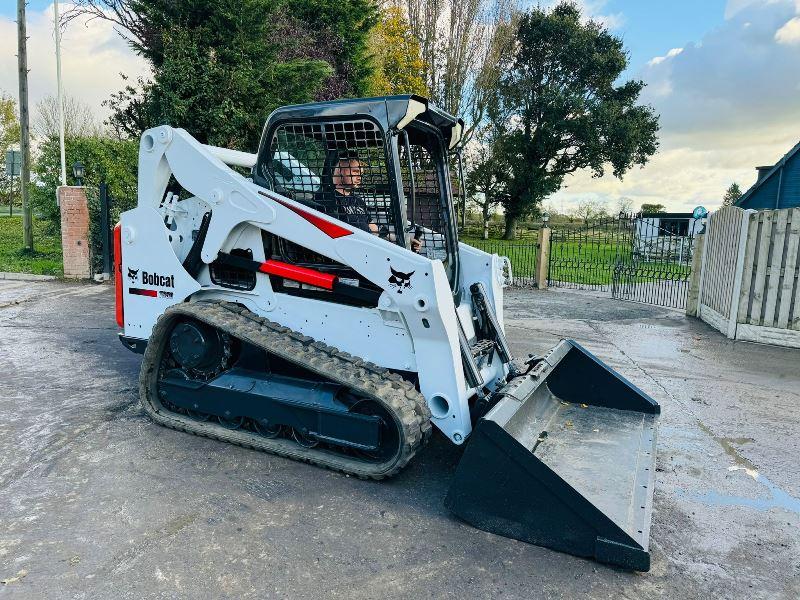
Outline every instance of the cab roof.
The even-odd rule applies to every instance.
[[[278,108],[268,117],[264,132],[271,130],[273,124],[288,121],[303,121],[314,119],[368,116],[378,121],[385,130],[402,129],[414,120],[429,124],[439,129],[449,148],[455,147],[461,139],[463,131],[463,121],[433,106],[423,97],[415,95],[390,96],[350,99],[293,105]]]

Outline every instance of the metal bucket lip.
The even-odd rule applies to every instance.
[[[516,377],[495,392],[501,399],[481,418],[492,420],[504,424],[510,416],[508,412],[510,408],[506,399],[519,404],[548,379],[570,353],[575,352],[583,359],[588,361],[602,374],[610,378],[618,386],[627,390],[637,401],[634,406],[626,407],[621,410],[631,410],[653,414],[660,414],[660,404],[648,394],[619,373],[609,367],[581,345],[574,340],[565,338],[544,355],[541,362],[527,374]]]

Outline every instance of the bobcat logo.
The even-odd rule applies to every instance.
[[[134,270],[129,267],[128,270],[128,277],[131,282],[131,283],[135,282],[137,277],[138,277],[139,270]]]
[[[411,276],[416,272],[404,273],[400,272],[390,267],[391,275],[388,280],[389,284],[396,289],[398,294],[403,294],[403,289],[412,287],[411,282]]]

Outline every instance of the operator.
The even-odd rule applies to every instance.
[[[324,207],[326,212],[353,226],[376,235],[380,235],[379,227],[370,216],[366,202],[354,191],[361,185],[362,175],[362,168],[361,163],[357,156],[350,154],[342,154],[338,158],[331,172],[332,192],[319,194],[315,200]],[[418,252],[422,244],[421,240],[414,238],[411,241],[411,251]]]

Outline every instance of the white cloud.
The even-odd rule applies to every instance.
[[[107,117],[108,110],[100,104],[124,85],[119,72],[125,73],[132,79],[147,73],[146,63],[133,53],[108,22],[97,19],[78,18],[70,23],[62,35],[62,74],[65,93],[80,99],[89,105],[100,119]],[[53,5],[41,11],[28,11],[27,20],[29,83],[29,98],[33,115],[36,103],[44,97],[56,93],[56,68],[53,23]],[[0,55],[7,57],[0,64],[0,88],[16,98],[18,91],[17,64],[17,28],[15,20],[0,15]],[[62,15],[71,7],[62,3],[60,7]]]
[[[648,85],[642,97],[661,115],[661,149],[643,169],[634,169],[621,183],[610,175],[598,180],[580,173],[567,182],[569,187],[556,196],[568,203],[589,193],[612,200],[621,195],[630,196],[637,203],[657,201],[674,210],[687,210],[698,204],[717,206],[725,189],[735,180],[746,190],[756,179],[755,165],[774,163],[800,140],[800,54],[797,47],[779,42],[777,33],[797,18],[800,8],[798,0],[743,0],[728,2],[730,17],[718,28],[706,34],[701,41],[652,60],[639,75]]]
[[[800,17],[794,17],[781,27],[775,34],[775,40],[780,43],[790,45],[800,45]]]
[[[663,56],[657,56],[647,62],[649,66],[654,66],[659,64],[670,58],[677,56],[683,52],[683,48],[674,48],[669,50],[667,54]]]

